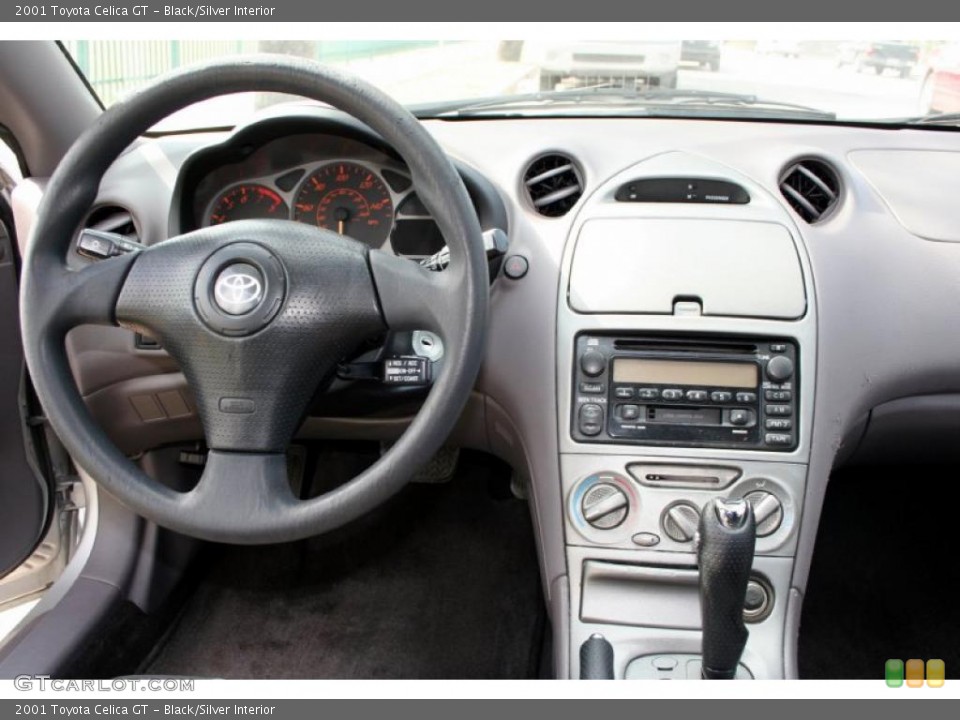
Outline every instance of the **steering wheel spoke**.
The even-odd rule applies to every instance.
[[[439,272],[430,271],[410,260],[381,251],[371,251],[369,258],[370,266],[384,319],[390,329],[397,331],[412,330],[429,330],[440,334],[445,340],[455,326],[457,316],[462,310],[461,306],[463,295],[457,291],[456,270],[452,268]]]
[[[261,534],[270,533],[270,521],[278,514],[293,511],[300,503],[291,491],[288,479],[286,456],[282,453],[251,453],[214,451],[209,451],[203,474],[195,488],[180,499],[184,512],[206,514],[205,523],[210,532],[211,539],[230,540],[232,534],[239,543],[244,533],[255,530]]]
[[[32,308],[32,312],[44,315],[51,322],[56,324],[64,332],[81,324],[116,325],[116,304],[130,269],[135,259],[134,255],[125,255],[95,263],[79,270],[70,270],[63,266],[54,265],[47,271],[60,277],[57,283],[51,285],[50,291],[39,306]]]

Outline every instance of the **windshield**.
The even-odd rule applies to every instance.
[[[105,107],[114,104],[164,72],[207,60],[269,52],[313,58],[359,75],[414,109],[420,116],[631,115],[807,119],[816,121],[897,122],[940,115],[942,121],[960,112],[960,54],[957,43],[934,40],[885,39],[874,41],[700,40],[580,41],[547,42],[526,40],[440,41],[213,41],[191,40],[123,41],[65,41],[63,45]],[[182,111],[156,128],[165,130],[233,126],[262,108],[292,99],[259,92],[213,99]]]

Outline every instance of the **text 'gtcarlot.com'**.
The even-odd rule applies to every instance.
[[[108,680],[75,680],[51,678],[43,675],[20,675],[13,680],[16,690],[27,691],[81,692],[118,692],[133,691],[176,692],[194,691],[195,679],[181,678],[116,678]]]

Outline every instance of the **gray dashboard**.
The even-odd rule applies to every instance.
[[[487,450],[507,459],[526,481],[537,532],[544,588],[554,628],[559,676],[576,675],[576,646],[598,626],[605,629],[624,659],[670,644],[675,650],[697,651],[689,628],[645,626],[641,617],[596,622],[580,611],[589,563],[690,565],[691,549],[665,543],[654,551],[578,531],[568,507],[568,495],[585,476],[602,471],[623,473],[630,462],[681,462],[690,465],[735,464],[749,477],[765,477],[780,485],[791,516],[783,534],[759,546],[758,565],[779,591],[776,611],[755,630],[745,660],[757,677],[795,677],[795,637],[825,489],[832,469],[858,451],[888,450],[903,436],[903,453],[909,453],[911,432],[943,441],[922,446],[927,453],[948,452],[960,412],[960,336],[955,331],[960,310],[960,245],[956,241],[960,207],[945,200],[942,183],[960,163],[960,137],[957,133],[765,122],[595,118],[425,121],[426,126],[461,167],[484,178],[496,194],[509,230],[511,255],[523,255],[530,267],[521,279],[499,275],[493,282],[487,352],[473,398],[454,434],[454,442]],[[800,344],[802,368],[801,417],[796,448],[789,453],[607,445],[600,449],[574,440],[569,427],[574,339],[581,332],[787,336]],[[78,375],[92,408],[106,416],[126,402],[119,443],[128,450],[198,437],[199,428],[183,378],[160,351],[137,349],[129,332],[83,329],[71,338]],[[198,134],[145,140],[117,162],[102,183],[99,204],[120,206],[131,212],[143,243],[166,239],[177,206],[179,173],[190,154],[225,139],[225,134]],[[748,189],[752,201],[745,205],[663,204],[651,205],[616,203],[615,192],[624,180],[645,175],[725,178]],[[792,212],[777,189],[785,167],[803,157],[816,157],[832,166],[841,180],[841,197],[835,211],[821,223],[809,225]],[[586,191],[571,213],[555,219],[538,215],[525,192],[521,177],[530,162],[548,152],[561,152],[575,160]],[[670,244],[632,259],[633,291],[609,293],[605,280],[623,289],[623,254],[632,252],[622,223],[668,226],[676,243],[692,242],[719,264],[714,274],[683,267],[672,273]],[[404,414],[388,417],[310,417],[302,433],[328,437],[393,437],[404,428]],[[675,296],[679,276],[738,311],[684,315],[658,308],[657,291]],[[598,223],[611,223],[601,235],[611,242],[575,272],[585,274],[589,298],[570,296],[578,237]],[[176,392],[186,410],[145,421],[127,399],[137,395],[160,396]],[[18,225],[27,229],[43,183],[24,183],[15,195]],[[645,500],[636,528],[653,523],[667,497],[642,489]],[[762,236],[747,244],[740,229],[761,224],[775,229],[766,246]],[[605,573],[602,587],[615,588],[640,580]],[[871,437],[871,414],[876,412],[882,443]],[[606,596],[589,596],[589,607],[603,607]],[[591,285],[591,277],[603,273],[607,256],[609,277]]]
[[[956,134],[771,123],[554,119],[540,122],[506,121],[430,125],[449,151],[480,167],[510,197],[512,248],[529,254],[532,269],[525,281],[495,288],[488,359],[480,382],[494,412],[490,443],[500,442],[503,454],[522,444],[531,465],[546,575],[545,583],[555,614],[578,617],[580,561],[586,557],[637,562],[655,561],[650,550],[572,549],[564,557],[560,537],[570,543],[565,491],[588,472],[620,469],[615,458],[661,457],[665,454],[629,446],[606,448],[599,458],[569,436],[568,411],[572,332],[582,327],[630,330],[785,333],[800,340],[809,366],[802,402],[804,424],[794,458],[779,461],[806,476],[795,486],[796,548],[786,566],[785,613],[766,622],[779,623],[781,657],[766,666],[770,676],[795,676],[795,639],[824,491],[833,467],[855,451],[873,410],[896,400],[918,408],[916,397],[939,396],[938,412],[882,412],[885,421],[896,415],[907,422],[883,422],[885,438],[945,437],[956,424],[960,342],[955,333],[960,255],[955,245],[924,241],[907,229],[889,209],[925,196],[924,210],[956,228],[959,211],[937,202],[939,187],[922,187],[933,175],[912,167],[904,150],[957,154],[960,142]],[[784,225],[795,240],[807,291],[807,313],[795,321],[632,314],[582,317],[567,302],[569,260],[580,226],[600,214],[638,214],[637,208],[617,208],[609,202],[617,174],[626,177],[646,166],[658,174],[699,171],[739,179],[755,190],[758,202],[748,209],[695,205],[648,211],[680,219],[741,220],[754,213]],[[518,191],[518,174],[537,153],[562,150],[579,160],[589,194],[576,211],[560,221],[537,217]],[[813,156],[829,162],[839,173],[843,191],[837,211],[820,225],[807,225],[788,209],[777,188],[784,168],[795,159]],[[903,185],[878,191],[879,181],[856,166],[850,156],[862,148],[885,152],[886,175],[903,177]],[[662,648],[657,639],[678,630],[640,631],[607,625],[606,633],[632,652]],[[591,627],[586,623],[557,659],[576,677],[576,647]],[[712,451],[686,450],[678,456],[693,462],[743,460]],[[670,268],[648,267],[636,280],[653,282]],[[548,428],[541,418],[556,405],[557,426]],[[946,443],[933,448],[929,442],[922,446],[929,452],[947,452]],[[516,430],[513,440],[504,437],[505,428]],[[868,432],[863,446],[875,446]],[[542,376],[553,371],[556,381]]]

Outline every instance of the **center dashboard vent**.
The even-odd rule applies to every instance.
[[[547,217],[560,217],[565,215],[572,209],[583,193],[582,175],[574,160],[566,155],[555,153],[542,156],[531,163],[524,172],[523,179],[524,187],[535,210],[540,214]]]
[[[840,180],[835,170],[828,164],[820,160],[804,159],[788,166],[783,173],[779,185],[780,191],[791,206],[807,223],[814,224],[826,220],[835,208],[840,198]]]

